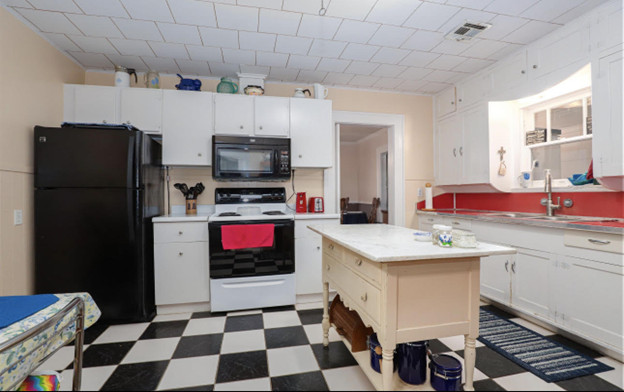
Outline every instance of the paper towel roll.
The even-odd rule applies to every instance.
[[[425,209],[431,210],[432,208],[433,210],[432,193],[432,188],[430,184],[427,184],[425,191]]]

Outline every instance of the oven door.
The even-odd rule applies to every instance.
[[[209,231],[210,279],[218,279],[291,274],[295,272],[294,231],[294,220],[257,220],[255,221],[243,221],[209,222]],[[223,249],[221,228],[226,225],[243,225],[245,224],[274,224],[274,241],[272,247],[250,248],[229,250]]]
[[[220,144],[214,146],[213,167],[213,177],[217,180],[269,180],[278,178],[278,154],[274,147],[266,145],[228,144]]]

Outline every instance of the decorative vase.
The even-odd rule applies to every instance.
[[[234,94],[238,92],[238,85],[231,80],[231,79],[227,77],[223,77],[217,87],[217,92],[220,93],[225,93]]]

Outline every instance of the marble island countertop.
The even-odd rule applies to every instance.
[[[483,257],[491,255],[510,254],[516,253],[515,249],[507,247],[484,243],[480,242],[477,248],[444,248],[434,245],[430,242],[420,242],[415,240],[413,234],[416,230],[401,227],[382,224],[360,224],[358,225],[309,225],[309,229],[363,256],[372,261],[381,262],[392,262],[399,261],[475,257]]]

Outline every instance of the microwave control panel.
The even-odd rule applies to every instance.
[[[278,164],[279,166],[278,170],[280,175],[289,175],[290,173],[290,160],[289,151],[287,150],[279,150],[279,160]]]

